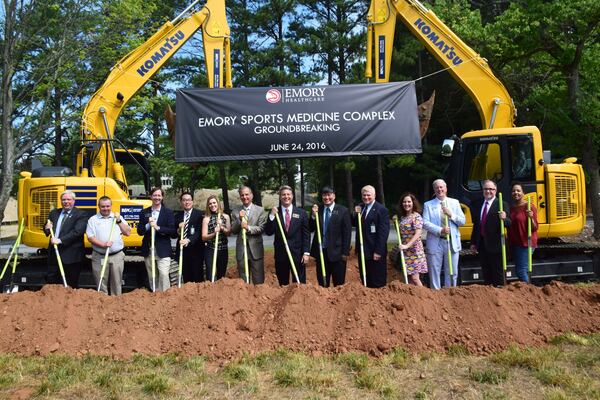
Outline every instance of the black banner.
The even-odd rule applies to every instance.
[[[386,84],[356,84],[350,85],[265,88],[211,89],[185,89],[177,91],[176,110],[176,160],[180,162],[192,162],[326,156],[402,154],[421,153],[421,144],[414,82],[399,82]]]

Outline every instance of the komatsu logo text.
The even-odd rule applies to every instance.
[[[438,48],[441,52],[441,53],[445,55],[447,59],[451,60],[454,66],[460,65],[463,61],[456,53],[454,47],[446,44],[444,40],[441,40],[438,34],[432,30],[432,28],[428,25],[420,17],[414,23],[414,24],[428,40],[432,42],[434,46]]]
[[[174,35],[166,39],[163,45],[148,59],[137,69],[138,74],[143,77],[145,74],[149,73],[160,60],[167,55],[176,48],[179,43],[183,40],[185,36],[182,31],[177,31]]]

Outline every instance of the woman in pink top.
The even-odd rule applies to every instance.
[[[511,190],[513,204],[510,208],[510,214],[511,224],[508,233],[508,239],[512,252],[518,278],[522,281],[529,282],[528,267],[528,218],[531,218],[531,238],[532,252],[537,246],[537,231],[538,227],[537,218],[537,211],[535,205],[531,203],[530,211],[527,211],[527,202],[524,197],[523,186],[519,183],[514,183]]]

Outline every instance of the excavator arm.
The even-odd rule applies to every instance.
[[[114,66],[105,82],[92,97],[85,109],[81,125],[81,137],[83,144],[99,144],[94,147],[82,148],[76,162],[76,176],[108,177],[115,179],[124,190],[127,184],[123,167],[116,161],[115,152],[112,143],[116,122],[122,110],[129,101],[140,89],[194,34],[198,29],[202,29],[204,52],[209,88],[231,87],[230,38],[230,30],[227,22],[224,0],[207,0],[204,6],[198,6],[199,0],[195,1],[173,20],[166,23],[151,37],[143,44],[125,56]],[[93,158],[89,153],[89,148],[93,148]]]
[[[400,19],[411,32],[427,49],[453,76],[470,95],[478,109],[484,129],[513,127],[516,111],[513,101],[503,84],[496,78],[485,59],[481,57],[452,32],[434,13],[417,0],[371,0],[368,16],[367,58],[366,77],[373,78],[372,63],[374,56],[376,64],[375,82],[388,82],[389,79],[396,20]]]

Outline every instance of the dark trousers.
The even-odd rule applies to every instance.
[[[504,277],[504,272],[502,267],[501,254],[489,252],[486,248],[484,240],[482,238],[478,248],[479,260],[482,271],[485,284],[497,286],[503,286],[505,282]]]
[[[386,254],[383,254],[378,262],[372,259],[366,258],[365,259],[366,279],[367,287],[372,288],[380,288],[385,286],[387,282],[387,277]],[[358,257],[359,264],[359,268],[361,283],[363,283],[364,279],[360,260],[361,258],[360,253]]]
[[[64,274],[65,272],[65,278],[68,286],[72,288],[79,288],[79,277],[83,266],[83,262],[76,262],[78,263],[63,264]],[[47,283],[52,284],[63,284],[63,282],[58,265],[50,264],[48,267]]]
[[[224,277],[227,269],[228,257],[228,249],[217,250],[216,272],[215,275],[215,281],[220,279]],[[208,281],[212,281],[212,270],[213,266],[214,248],[206,247],[205,251],[206,277]]]
[[[288,257],[284,258],[276,258],[275,263],[276,275],[280,286],[284,286],[289,284],[290,280],[290,274],[292,277],[292,282],[296,284],[296,277],[295,277],[290,263]],[[300,283],[306,284],[306,277],[305,266],[302,262],[302,257],[297,258],[299,259],[294,259],[294,264],[296,268],[300,282]]]
[[[346,268],[346,262],[340,259],[339,261],[329,261],[328,258],[327,248],[323,249],[323,253],[325,268],[325,279],[323,279],[322,269],[321,264],[320,258],[317,258],[316,262],[317,264],[317,279],[320,286],[326,287],[330,287],[330,282],[332,279],[334,287],[335,286],[343,285],[345,282]]]
[[[182,277],[184,282],[203,282],[205,279],[205,267],[204,263],[205,259],[204,249],[191,248],[183,251],[183,256]]]

